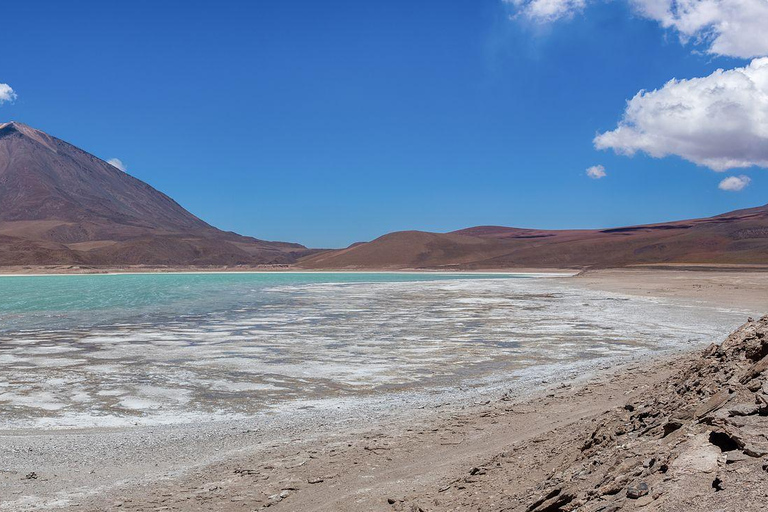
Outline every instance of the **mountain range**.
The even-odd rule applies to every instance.
[[[416,231],[394,232],[367,243],[357,244],[342,250],[317,253],[303,259],[300,265],[309,268],[346,269],[379,268],[415,268],[474,269],[618,267],[641,264],[711,264],[744,265],[768,264],[768,206],[741,210],[709,218],[597,230],[543,230],[488,226],[475,227],[447,233],[433,233]]]
[[[735,211],[714,217],[647,225],[591,230],[543,230],[488,226],[475,227],[448,233],[434,233],[415,231],[396,232],[340,250],[311,250],[299,244],[265,241],[219,230],[190,213],[168,196],[110,164],[66,142],[19,122],[0,123],[0,266],[72,265],[117,266],[145,265],[174,266],[294,265],[309,269],[469,269],[613,267],[640,264],[768,264],[768,206]]]

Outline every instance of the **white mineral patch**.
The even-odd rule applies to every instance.
[[[66,404],[58,400],[52,393],[46,392],[39,392],[37,393],[22,394],[10,393],[4,393],[0,394],[0,403],[5,402],[13,406],[35,409],[40,409],[46,411],[57,411],[67,406]]]
[[[450,281],[291,284],[250,289],[241,292],[258,294],[258,304],[215,311],[217,296],[210,297],[212,311],[187,316],[185,310],[150,322],[144,316],[133,322],[122,319],[113,326],[54,330],[30,329],[7,335],[0,332],[0,428],[36,425],[49,427],[147,425],[247,416],[294,401],[330,404],[341,397],[362,396],[381,389],[426,390],[448,386],[537,381],[549,373],[569,371],[583,363],[704,343],[724,336],[741,321],[741,312],[673,303],[577,289],[548,279],[469,279]]]

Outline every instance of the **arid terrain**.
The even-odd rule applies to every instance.
[[[670,267],[664,269],[641,267],[593,270],[582,271],[575,278],[579,285],[592,289],[624,293],[637,296],[686,299],[728,307],[740,306],[758,314],[768,310],[768,269],[741,269],[730,267],[722,269],[688,267],[688,270],[676,270]]]
[[[526,267],[575,268],[595,268],[618,267],[640,264],[694,264],[765,265],[768,260],[768,206],[725,213],[714,217],[657,224],[594,230],[541,230],[488,226],[465,229],[449,233],[433,233],[414,231],[390,233],[367,243],[356,244],[346,249],[309,255],[300,261],[300,266],[308,268],[360,269],[388,268],[497,269]]]

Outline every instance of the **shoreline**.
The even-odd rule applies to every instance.
[[[572,382],[549,381],[545,387],[519,394],[512,390],[492,396],[477,396],[472,401],[430,402],[419,408],[419,417],[362,411],[358,417],[339,418],[331,411],[324,417],[288,425],[281,438],[269,438],[274,429],[264,425],[226,425],[225,436],[241,436],[242,446],[218,445],[216,457],[201,461],[198,455],[163,449],[157,460],[172,460],[174,465],[158,469],[153,458],[158,448],[150,445],[163,435],[160,429],[147,428],[142,437],[149,445],[137,457],[150,471],[138,479],[127,479],[119,470],[113,485],[71,489],[69,500],[57,497],[47,502],[4,501],[12,508],[0,505],[0,510],[76,509],[91,512],[106,510],[176,510],[190,512],[203,509],[224,512],[259,510],[329,512],[439,510],[525,510],[538,491],[538,481],[552,482],[556,472],[602,419],[628,404],[652,398],[655,389],[693,365],[700,357],[701,347],[651,355],[640,354],[614,367],[596,369],[590,374],[582,373]],[[67,470],[95,483],[110,475],[108,456],[86,463]],[[39,471],[32,481],[19,474],[14,475],[23,486],[34,487],[58,476]],[[756,502],[737,502],[727,511],[760,510]],[[133,458],[120,431],[109,434]],[[217,444],[204,434],[196,442]],[[191,440],[181,436],[175,440],[183,446]],[[681,510],[674,507],[647,510]],[[88,441],[104,444],[97,437]],[[686,510],[706,510],[690,506]]]
[[[120,502],[122,511],[161,506],[152,499],[162,500],[167,507],[168,494],[177,494],[183,487],[206,488],[220,479],[240,475],[231,465],[276,467],[302,443],[307,454],[303,459],[314,460],[313,452],[327,445],[358,446],[384,431],[403,437],[417,424],[433,435],[442,435],[436,426],[460,417],[480,417],[500,407],[529,407],[550,401],[555,396],[565,399],[612,380],[617,374],[651,360],[654,366],[664,367],[701,350],[700,346],[634,354],[566,365],[552,376],[527,369],[524,375],[482,385],[403,392],[378,396],[284,402],[279,417],[268,411],[247,418],[196,423],[161,424],[136,427],[90,427],[0,430],[3,449],[16,452],[58,454],[56,466],[47,467],[30,460],[26,470],[0,468],[0,482],[6,496],[20,498],[0,501],[0,510],[76,509],[98,511]],[[297,485],[295,469],[305,466],[284,467],[284,474],[269,484],[292,489]],[[196,505],[180,499],[174,504],[182,510],[197,510]],[[343,458],[338,459],[315,471],[326,475]],[[273,507],[284,500],[269,500],[274,492],[258,501]],[[33,485],[37,488],[33,496],[20,494]],[[278,510],[298,510],[287,501]],[[236,511],[239,507],[226,505],[215,510]],[[480,429],[489,427],[484,420],[471,426]],[[363,447],[365,454],[378,455],[377,451]],[[33,472],[37,475],[32,483],[24,478]],[[316,510],[360,510],[334,507]],[[91,453],[93,444],[100,447],[98,455]],[[391,510],[385,507],[373,507],[366,510]],[[148,490],[154,495],[142,502]],[[356,466],[357,462],[347,461],[343,465]],[[278,496],[285,489],[276,489]]]
[[[571,276],[579,274],[582,269],[524,267],[512,269],[503,268],[497,269],[448,269],[426,268],[386,268],[356,269],[314,269],[291,265],[279,265],[277,266],[231,267],[151,267],[137,266],[115,267],[90,267],[86,268],[50,266],[18,267],[0,266],[0,277],[29,276],[110,275],[137,275],[220,274],[348,274],[410,274],[414,273],[454,275],[459,274],[473,275],[477,274],[500,275],[536,275],[547,276],[552,275]]]
[[[0,273],[0,277],[33,277],[62,276],[108,276],[131,275],[204,275],[211,274],[216,275],[269,274],[307,274],[311,275],[324,274],[415,274],[438,275],[491,275],[537,277],[574,277],[578,272],[554,271],[550,272],[540,271],[471,271],[411,270],[373,270],[369,271],[359,270],[296,270],[272,271],[257,270],[247,271],[222,271],[218,270],[206,271],[201,270],[191,271],[165,271],[149,272],[127,271],[83,273]]]
[[[594,360],[590,368],[572,366],[566,371],[554,371],[558,378],[531,375],[529,385],[502,375],[496,387],[450,388],[413,393],[410,401],[397,393],[378,398],[380,407],[371,407],[371,400],[340,400],[321,410],[308,401],[291,404],[298,416],[270,423],[270,415],[196,426],[160,425],[131,428],[0,432],[0,449],[29,461],[25,469],[0,467],[0,482],[8,499],[0,503],[0,510],[38,510],[42,504],[31,499],[36,494],[54,508],[144,510],[214,510],[225,512],[260,509],[321,511],[406,510],[405,503],[428,503],[424,510],[454,510],[475,499],[465,494],[481,475],[472,472],[505,453],[520,453],[520,469],[529,475],[515,477],[521,489],[544,476],[534,461],[557,447],[565,434],[552,435],[553,429],[566,429],[568,440],[583,435],[595,418],[645,392],[695,359],[703,345],[627,355],[628,361]],[[679,271],[671,287],[667,274],[645,271],[602,271],[597,275],[560,277],[567,285],[666,300],[703,303],[757,314],[768,290],[761,280],[737,283],[734,294],[723,294],[717,284],[726,277],[716,274],[713,286],[697,288],[690,279],[703,277]],[[43,461],[52,454],[61,454],[58,467],[46,467]],[[496,500],[479,502],[483,510],[497,508]],[[68,502],[58,492],[63,488],[75,493]],[[482,490],[493,498],[493,487]],[[657,274],[651,281],[644,272]],[[76,447],[88,446],[93,454]]]
[[[547,387],[518,395],[512,391],[491,397],[477,397],[469,403],[432,403],[420,410],[419,418],[404,416],[393,418],[381,413],[356,419],[324,420],[294,427],[283,440],[258,438],[258,428],[250,446],[228,451],[220,457],[200,463],[199,459],[173,454],[174,461],[190,460],[182,471],[172,470],[161,476],[151,474],[126,486],[114,486],[60,505],[93,512],[114,508],[122,510],[213,510],[229,512],[251,510],[351,512],[360,510],[381,511],[411,511],[413,502],[425,510],[470,510],[468,500],[475,502],[471,509],[500,510],[502,501],[512,496],[497,482],[477,487],[479,480],[494,468],[499,457],[519,468],[513,471],[519,487],[532,487],[533,482],[547,477],[558,457],[539,467],[559,444],[588,436],[596,419],[642,396],[695,361],[703,350],[699,348],[647,357],[640,356],[609,369],[599,369],[573,383],[548,383]],[[93,474],[98,475],[103,471],[97,467]]]
[[[532,266],[510,267],[491,267],[485,268],[453,266],[449,267],[390,267],[316,268],[303,267],[299,264],[290,264],[188,266],[164,265],[115,265],[93,266],[61,265],[12,265],[0,266],[0,277],[22,275],[36,276],[55,275],[111,275],[134,274],[228,274],[271,273],[412,273],[465,274],[563,274],[583,276],[600,275],[607,272],[689,272],[768,273],[768,265],[744,264],[721,264],[675,263],[673,264],[637,264],[615,267],[538,267]]]

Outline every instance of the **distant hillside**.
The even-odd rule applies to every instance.
[[[374,268],[437,268],[498,269],[527,267],[556,268],[612,267],[636,264],[768,264],[768,206],[736,211],[710,218],[598,230],[542,230],[487,226],[474,227],[446,234],[412,231],[391,233],[370,242],[335,251],[328,251],[302,258],[299,265],[308,268],[351,269]]]
[[[218,265],[291,263],[307,252],[303,245],[263,241],[216,229],[190,213],[169,197],[98,158],[70,144],[20,123],[0,123],[0,265],[88,264],[93,265]]]

